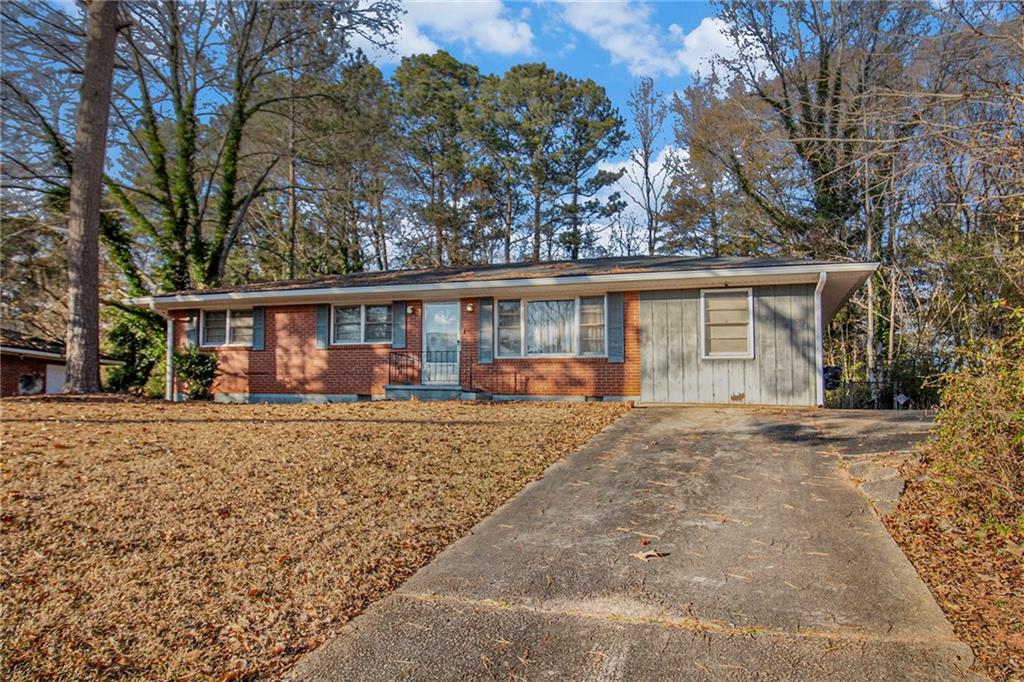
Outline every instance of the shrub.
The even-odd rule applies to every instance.
[[[215,354],[202,351],[194,346],[181,351],[176,352],[174,356],[174,369],[176,377],[181,381],[186,397],[191,400],[208,400],[211,396],[212,385],[217,373],[217,358]]]
[[[165,397],[166,379],[166,360],[163,358],[155,364],[145,384],[138,390],[143,397],[154,399],[161,399]]]
[[[137,394],[148,394],[147,385],[155,379],[161,383],[160,395],[162,395],[163,374],[157,371],[158,365],[162,365],[165,354],[165,334],[162,320],[152,312],[141,310],[137,311],[109,308],[104,311],[107,318],[112,323],[107,334],[104,352],[115,359],[122,361],[123,365],[112,367],[105,374],[106,390]]]
[[[938,419],[939,426],[932,440],[927,443],[923,452],[928,474],[957,518],[957,522],[983,534],[995,533],[1005,539],[1024,537],[1024,360],[1024,310],[1014,310],[1009,312],[1012,322],[1008,334],[984,347],[966,350],[962,367],[946,376]]]

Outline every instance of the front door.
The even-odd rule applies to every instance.
[[[422,382],[426,384],[445,384],[456,385],[460,384],[459,371],[460,325],[459,302],[445,302],[443,303],[425,303],[423,321],[423,343]]]

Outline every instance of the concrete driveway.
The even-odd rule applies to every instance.
[[[496,680],[962,679],[973,657],[968,647],[959,642],[931,595],[840,465],[842,455],[904,448],[921,437],[928,423],[899,415],[697,408],[640,408],[631,412],[506,504],[396,591],[349,624],[341,636],[303,659],[292,674],[301,679],[374,680]]]

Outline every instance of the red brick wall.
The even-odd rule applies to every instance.
[[[294,305],[265,307],[265,351],[226,347],[216,349],[221,373],[214,385],[214,393],[288,394],[345,394],[380,395],[388,381],[388,360],[391,346],[387,344],[356,344],[317,349],[315,345],[316,305]],[[557,358],[495,359],[492,364],[479,364],[478,359],[478,298],[461,300],[462,378],[467,385],[472,375],[474,387],[494,393],[579,396],[635,396],[640,394],[639,329],[639,300],[636,292],[624,295],[625,363],[610,363],[604,358]],[[406,301],[414,310],[406,315],[406,349],[412,353],[420,351],[422,342],[422,302]],[[183,347],[185,342],[185,310],[174,313],[176,347]],[[415,370],[402,378],[415,384],[420,380]],[[475,305],[473,313],[465,312],[468,303]]]
[[[388,380],[388,356],[391,349],[390,344],[345,344],[317,350],[315,339],[316,304],[265,307],[265,334],[263,351],[227,346],[209,350],[217,353],[220,373],[213,386],[214,393],[293,394],[340,394],[381,395]],[[406,315],[407,350],[418,351],[421,343],[420,323],[421,311],[419,302],[407,302],[415,308],[415,313]],[[185,310],[175,313],[175,347],[185,347]]]
[[[43,386],[43,393],[45,389],[45,381],[47,360],[37,358],[23,358],[16,355],[4,354],[0,357],[0,396],[14,396],[19,395],[19,381],[22,374],[32,374],[40,378]]]

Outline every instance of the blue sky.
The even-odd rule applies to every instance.
[[[687,87],[696,72],[707,69],[711,55],[727,53],[731,45],[722,34],[711,4],[696,2],[638,2],[634,0],[571,2],[520,2],[505,0],[456,1],[408,1],[393,55],[369,51],[371,58],[389,75],[402,56],[444,48],[459,59],[478,65],[484,72],[500,74],[516,63],[539,61],[575,77],[590,78],[603,85],[614,103],[628,120],[627,96],[639,76],[653,76],[660,91],[668,93]]]
[[[590,78],[602,85],[625,119],[629,133],[633,132],[627,103],[630,90],[641,76],[653,77],[657,89],[667,96],[688,86],[698,72],[708,73],[712,57],[733,55],[735,49],[724,34],[710,2],[645,2],[638,0],[525,1],[507,0],[407,0],[401,29],[396,38],[393,54],[367,49],[368,55],[389,76],[402,56],[444,49],[460,59],[476,65],[485,73],[501,74],[516,63],[539,62],[578,78]],[[635,169],[629,162],[632,145],[627,142],[616,157],[600,164],[601,169],[628,173],[598,196],[603,200],[616,191],[624,198],[635,195]],[[672,148],[672,119],[666,120],[652,171],[657,186],[669,180],[666,161],[672,157],[685,158],[686,151]],[[637,225],[643,222],[639,207],[630,200],[624,213]]]

